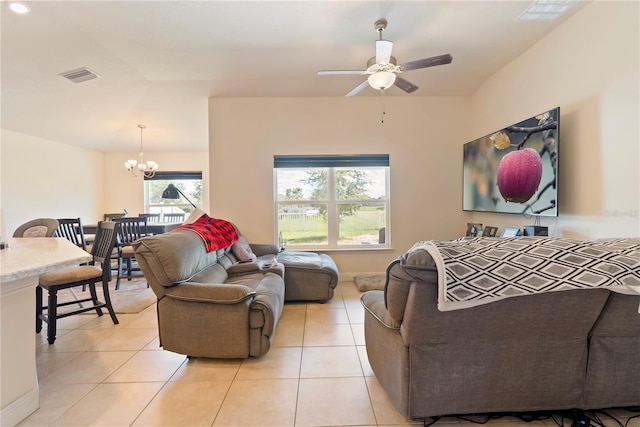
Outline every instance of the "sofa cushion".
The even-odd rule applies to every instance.
[[[256,261],[257,257],[253,252],[249,244],[246,239],[242,236],[240,236],[237,241],[233,244],[232,249],[233,254],[237,257],[239,261],[243,262],[247,262]]]
[[[210,266],[205,269],[191,278],[189,282],[194,282],[214,284],[218,284],[225,283],[228,277],[228,273],[226,269],[219,263]]]
[[[139,239],[132,244],[137,258],[143,258],[155,276],[158,284],[166,287],[189,280],[217,262],[217,252],[207,252],[200,236],[188,230],[172,230],[171,232]]]

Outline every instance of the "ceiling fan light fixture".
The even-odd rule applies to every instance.
[[[381,71],[371,74],[368,78],[368,82],[371,87],[377,90],[385,90],[392,86],[395,82],[396,78],[396,74],[392,72],[388,71]]]

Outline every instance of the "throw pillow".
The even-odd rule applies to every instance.
[[[243,262],[256,261],[257,259],[256,255],[252,251],[250,246],[244,237],[240,236],[238,240],[233,244],[232,249],[233,254],[237,257],[239,261]]]
[[[46,234],[48,230],[46,226],[41,225],[37,225],[29,228],[25,230],[22,237],[44,237]]]

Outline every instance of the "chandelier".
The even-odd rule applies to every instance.
[[[144,161],[143,142],[143,129],[145,129],[145,125],[139,124],[138,126],[140,129],[140,147],[139,160],[127,160],[124,164],[125,168],[135,177],[142,175],[147,178],[152,178],[155,174],[159,166],[156,162],[152,161]]]

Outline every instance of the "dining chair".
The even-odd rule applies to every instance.
[[[145,217],[147,218],[147,222],[160,222],[160,218],[161,214],[159,213],[139,213],[138,217]]]
[[[120,226],[118,233],[117,258],[117,268],[118,272],[115,289],[118,290],[120,286],[120,281],[123,274],[123,262],[126,263],[127,280],[130,281],[132,277],[131,272],[140,268],[134,265],[135,260],[134,251],[131,245],[135,240],[148,235],[147,228],[147,217],[123,217],[114,219]]]
[[[13,237],[52,237],[56,231],[59,225],[57,220],[53,218],[38,218],[29,221],[19,226],[13,233]]]
[[[86,251],[91,251],[91,248],[88,249],[83,229],[82,223],[80,218],[58,218],[57,220],[59,224],[54,234],[54,237],[62,237],[67,239],[80,248]],[[69,289],[76,301],[80,299],[73,288]],[[82,285],[83,293],[86,289],[86,285]],[[83,308],[83,303],[78,302],[79,306]],[[86,265],[92,264],[90,263],[83,263]]]
[[[164,222],[184,222],[185,217],[185,213],[165,213],[164,215],[163,213],[163,218]]]
[[[111,303],[109,292],[110,266],[109,265],[112,252],[117,240],[119,224],[114,222],[99,222],[97,231],[91,254],[93,258],[94,265],[83,265],[66,268],[39,275],[39,283],[36,289],[36,333],[41,333],[43,320],[48,324],[47,333],[47,340],[49,344],[53,344],[56,338],[57,320],[69,316],[95,310],[98,316],[103,316],[102,307],[107,309],[114,324],[119,323]],[[89,285],[90,297],[73,301],[58,303],[58,291],[84,285]],[[57,308],[83,302],[92,302],[90,306],[68,311],[59,312]],[[96,286],[98,282],[102,283],[104,301],[98,300]],[[46,288],[48,292],[47,306],[43,306],[43,292]],[[100,267],[95,266],[100,263]]]
[[[87,246],[83,229],[82,223],[80,218],[57,218],[58,224],[59,224],[55,232],[54,236],[63,237],[70,241],[83,250],[87,250]]]

